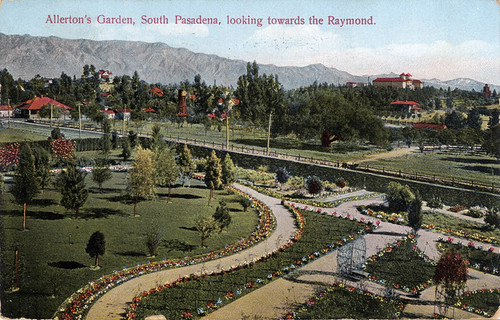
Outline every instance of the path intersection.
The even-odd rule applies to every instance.
[[[319,289],[331,285],[335,282],[343,282],[347,285],[374,293],[382,296],[386,287],[378,283],[366,280],[356,281],[341,278],[338,273],[337,255],[339,250],[335,250],[262,287],[207,315],[202,319],[279,319],[296,306],[304,303]],[[265,195],[245,186],[234,184],[236,188],[263,202],[272,212],[276,219],[276,229],[270,236],[258,244],[233,255],[195,265],[161,271],[143,275],[126,282],[110,290],[92,305],[86,317],[87,320],[122,319],[130,302],[137,294],[155,287],[161,283],[172,282],[181,277],[193,274],[217,272],[252,261],[264,256],[285,244],[294,236],[297,230],[293,216],[286,207],[281,204],[281,200]],[[372,256],[396,241],[401,240],[411,232],[410,227],[382,221],[363,215],[355,208],[360,205],[381,204],[385,201],[382,196],[363,200],[346,202],[332,209],[321,208],[322,212],[339,217],[347,217],[360,221],[369,221],[380,226],[373,231],[365,235],[367,257]],[[396,291],[397,295],[409,301],[403,311],[431,319],[435,309],[432,304],[422,304],[426,302],[431,303],[435,300],[434,295],[435,287],[433,286],[422,291],[419,299],[403,291]],[[417,246],[426,255],[435,260],[439,259],[441,254],[435,244],[444,235],[428,230],[419,230],[417,237]],[[500,287],[500,277],[480,272],[470,269],[470,278],[467,283],[468,290],[485,289],[496,289]],[[454,309],[455,318],[481,318],[476,314]],[[451,236],[456,241],[468,242],[469,240]],[[293,203],[296,207],[305,208],[305,204]],[[309,210],[317,211],[317,207],[308,206]],[[494,247],[495,252],[500,252],[500,247]],[[353,196],[347,193],[345,197]]]

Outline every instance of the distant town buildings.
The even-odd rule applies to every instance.
[[[399,101],[392,102],[391,105],[393,105],[398,106],[402,114],[418,114],[421,110],[420,103],[413,101],[407,100],[403,100],[405,101],[397,100]]]
[[[413,90],[415,89],[419,89],[423,88],[423,82],[416,79],[412,79],[412,75],[408,73],[401,73],[399,77],[377,78],[372,82],[375,87],[388,87],[401,88],[405,89],[405,88]]]
[[[0,105],[0,118],[8,117],[12,117],[13,115],[13,111],[14,109],[9,105]]]
[[[492,93],[491,92],[490,88],[489,88],[488,84],[485,84],[484,88],[483,86],[483,94],[485,98],[490,98]]]
[[[112,72],[111,72],[108,70],[99,70],[98,75],[99,73],[99,79],[101,83],[108,83],[112,82]]]
[[[30,118],[37,118],[40,111],[45,106],[53,106],[61,108],[61,117],[67,117],[69,114],[70,107],[51,98],[43,95],[40,97],[36,97],[33,99],[25,101],[27,102],[22,103],[15,107],[14,113],[18,116]]]
[[[359,82],[348,82],[345,84],[349,87],[355,88],[356,87],[366,87],[370,84],[367,83]]]

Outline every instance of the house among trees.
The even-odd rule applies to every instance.
[[[9,105],[0,105],[0,118],[8,117],[12,117],[13,115],[13,111],[14,109]]]
[[[131,110],[129,109],[116,109],[115,119],[122,120],[130,120],[131,116]]]
[[[111,120],[115,119],[115,111],[107,109],[102,110],[100,111],[103,112],[105,117],[106,118]]]
[[[99,79],[101,83],[111,83],[112,81],[112,72],[111,72],[108,70],[99,70],[98,75],[99,73]]]
[[[489,84],[485,84],[485,86],[483,88],[483,94],[485,98],[490,98],[491,96],[491,91],[488,85]]]
[[[59,117],[65,118],[69,116],[69,112],[72,108],[49,97],[43,95],[40,97],[36,97],[23,103],[22,103],[15,107],[14,113],[16,116],[30,118],[40,118],[39,114],[41,110],[45,107],[51,107],[49,106],[57,107],[61,111]],[[58,114],[55,111],[54,114]]]
[[[400,108],[400,112],[407,115],[408,114],[412,114],[412,115],[420,113],[421,108],[419,103],[414,101],[408,100],[403,100],[405,101],[397,100],[399,101],[392,102],[391,105],[399,106]]]
[[[161,89],[157,87],[152,88],[154,89],[149,90],[149,92],[152,96],[156,96],[161,97],[164,95],[164,91]]]
[[[348,87],[353,87],[351,88],[360,87],[367,87],[368,85],[368,83],[358,82],[347,82],[346,85]]]
[[[445,124],[426,123],[416,123],[412,125],[411,129],[425,129],[438,130],[442,130],[447,128]]]
[[[413,79],[411,74],[407,73],[401,73],[399,77],[377,78],[372,82],[375,87],[386,87],[403,88],[403,89],[407,88],[412,90],[417,89],[423,89],[423,83],[421,80]]]

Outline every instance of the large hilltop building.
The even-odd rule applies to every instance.
[[[423,88],[423,83],[421,80],[413,79],[411,74],[407,73],[401,73],[399,77],[377,78],[372,82],[375,87],[382,87],[407,88],[412,90],[419,89]]]

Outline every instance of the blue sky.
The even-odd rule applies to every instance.
[[[162,42],[174,47],[183,47],[196,52],[215,54],[224,57],[287,66],[300,66],[319,63],[358,75],[368,75],[392,72],[410,72],[417,78],[437,78],[445,80],[461,77],[466,77],[489,83],[500,84],[500,3],[494,0],[397,0],[296,1],[256,0],[252,1],[204,0],[93,0],[81,1],[59,0],[0,0],[0,32],[7,34],[28,34],[36,36],[55,36],[74,39],[83,38],[97,40],[127,40],[153,42]],[[185,17],[213,17],[221,20],[221,25],[183,25],[174,23],[175,14]],[[372,18],[376,25],[338,26],[326,24],[329,15],[338,18]],[[90,17],[93,21],[89,24],[46,24],[47,15]],[[132,17],[136,25],[103,25],[96,22],[97,15],[109,17]],[[227,16],[234,18],[248,17],[264,19],[263,26],[247,25],[226,25]],[[266,18],[295,18],[300,16],[305,19],[305,25],[269,25]],[[167,16],[170,24],[144,25],[140,24],[142,14],[150,17]],[[308,19],[311,15],[325,19],[325,25],[310,25]]]

